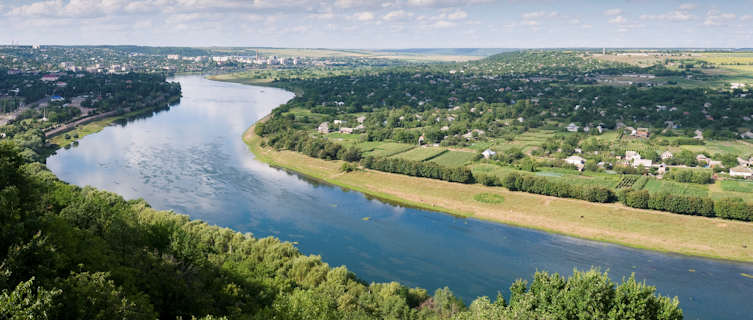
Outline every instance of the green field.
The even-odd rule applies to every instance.
[[[734,192],[749,193],[753,193],[753,182],[747,181],[727,180],[723,180],[725,181],[721,181],[721,189],[724,191]]]
[[[395,155],[392,157],[413,161],[424,161],[432,159],[448,151],[444,148],[424,147],[420,147],[401,153]]]
[[[477,154],[471,152],[455,151],[448,151],[430,160],[443,166],[452,167],[458,167],[463,166],[467,163],[471,161],[475,158]]]
[[[643,188],[643,189],[653,193],[658,193],[662,192],[677,195],[682,195],[703,197],[707,197],[709,194],[708,186],[685,183],[681,183],[664,180],[650,179]]]
[[[363,142],[356,145],[360,150],[364,151],[363,157],[364,156],[383,157],[387,157],[398,154],[403,153],[412,149],[416,147],[415,145],[410,145],[401,143],[387,142]]]

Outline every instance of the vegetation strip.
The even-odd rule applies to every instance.
[[[753,232],[753,223],[671,214],[654,211],[632,209],[619,204],[601,204],[515,192],[479,185],[466,185],[366,170],[344,174],[340,172],[341,162],[315,159],[293,151],[277,151],[262,146],[262,139],[254,132],[255,124],[244,133],[243,138],[253,153],[261,161],[389,201],[428,210],[445,212],[459,216],[471,217],[525,227],[594,240],[610,242],[637,248],[730,260],[753,262],[753,243],[750,236]],[[467,195],[483,192],[502,195],[505,199],[503,203],[490,206],[476,201]],[[258,123],[268,121],[270,115]]]

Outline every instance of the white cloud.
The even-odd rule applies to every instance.
[[[527,19],[527,20],[531,19],[535,19],[547,17],[554,17],[558,15],[558,12],[554,11],[549,12],[545,11],[537,11],[535,12],[529,12],[522,14],[523,19]]]
[[[742,21],[747,21],[753,19],[753,15],[747,14],[745,15],[744,15],[739,18],[741,22]]]
[[[705,20],[703,24],[706,26],[726,26],[731,21],[736,20],[736,14],[732,13],[723,13],[716,9],[712,9],[707,12]]]
[[[461,10],[457,10],[457,11],[450,13],[447,16],[448,19],[453,20],[459,20],[467,18],[468,14],[465,11]]]
[[[685,3],[681,5],[680,5],[679,9],[682,10],[693,10],[698,7],[697,6],[695,3]]]
[[[620,15],[609,20],[608,22],[614,24],[623,24],[627,23],[627,19]]]
[[[623,10],[618,8],[612,8],[614,9],[609,9],[604,11],[604,15],[611,16],[621,15],[623,12]]]
[[[323,12],[319,13],[309,14],[308,17],[313,19],[322,20],[330,20],[335,18],[335,16],[333,12]]]
[[[413,16],[413,13],[405,11],[406,10],[396,10],[388,13],[383,16],[382,19],[386,21],[392,21],[403,20],[409,18]]]
[[[355,14],[354,13],[354,18],[359,21],[369,21],[374,19],[375,17],[373,13],[369,11],[365,11],[363,12],[359,12]]]
[[[456,23],[449,21],[444,20],[440,20],[428,26],[431,28],[446,28],[455,27],[456,25]]]
[[[677,10],[666,13],[662,14],[654,15],[645,14],[640,16],[640,20],[646,20],[669,21],[687,21],[695,19],[696,17],[686,11]]]
[[[537,21],[533,20],[523,20],[525,21],[521,21],[521,25],[532,26],[537,26],[541,24]]]
[[[581,20],[576,18],[573,18],[568,21],[569,24],[576,25],[581,24]]]

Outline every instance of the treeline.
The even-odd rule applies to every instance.
[[[414,161],[397,158],[386,158],[366,157],[361,161],[361,165],[369,169],[418,177],[421,177],[468,184],[476,182],[471,170],[465,167],[446,167],[433,162],[426,162]]]
[[[708,170],[686,170],[674,168],[664,175],[665,178],[679,182],[687,183],[706,184],[714,183],[712,171]]]
[[[328,160],[342,160],[350,162],[355,162],[360,160],[362,156],[361,151],[354,147],[347,148],[339,144],[328,141],[324,139],[313,137],[309,135],[304,131],[298,131],[291,130],[271,135],[263,143],[266,145],[271,146],[279,150],[289,150],[299,152],[308,156]]]
[[[500,178],[496,176],[484,175],[478,175],[477,178],[480,183],[489,186],[502,186],[512,191],[520,191],[550,196],[565,198],[571,198],[601,203],[614,202],[616,198],[615,194],[608,188],[593,186],[576,185],[565,182],[555,181],[542,177],[527,174],[509,173]]]
[[[704,216],[746,221],[753,221],[753,205],[749,204],[738,198],[736,199],[731,198],[716,200],[706,197],[699,197],[680,195],[676,195],[665,193],[651,193],[646,190],[624,190],[619,196],[621,202],[627,206],[635,208],[660,210],[679,214]]]
[[[153,210],[142,200],[127,201],[113,193],[69,185],[61,181],[39,163],[25,164],[16,147],[6,142],[0,142],[0,314],[1,319],[194,319],[414,319],[484,319],[492,317],[499,319],[567,319],[586,314],[603,319],[683,319],[678,301],[657,295],[654,288],[630,279],[618,285],[598,271],[576,272],[569,279],[556,274],[536,273],[530,286],[524,281],[515,282],[510,289],[510,301],[499,298],[493,303],[487,298],[479,298],[468,308],[447,288],[437,289],[432,296],[424,289],[407,287],[396,282],[368,284],[343,267],[332,268],[316,256],[305,256],[292,245],[271,237],[262,239],[198,221],[171,212]]]

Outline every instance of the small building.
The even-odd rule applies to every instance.
[[[341,120],[335,120],[334,119],[333,124],[337,126],[338,125],[344,124],[343,123],[343,121]]]
[[[350,134],[352,134],[354,130],[353,128],[346,127],[342,127],[339,129],[339,133]]]
[[[641,166],[646,167],[651,167],[653,163],[652,160],[648,159],[635,159],[633,162],[633,167],[637,167]]]
[[[318,128],[318,132],[322,133],[324,134],[329,133],[329,124],[328,122],[324,122],[320,124]]]
[[[753,169],[743,166],[736,166],[738,167],[731,168],[729,172],[730,176],[735,177],[742,177],[748,179],[752,177],[753,177]]]
[[[57,95],[53,95],[50,100],[52,102],[61,102],[65,100],[62,96]]]
[[[664,160],[671,159],[673,156],[672,151],[671,153],[668,149],[667,151],[664,151],[661,155],[661,159]]]
[[[361,116],[356,119],[358,123],[363,123],[365,121],[366,117],[365,116]]]
[[[626,151],[625,154],[625,160],[628,160],[626,161],[631,162],[635,160],[640,160],[641,158],[640,154],[638,152],[634,151]]]
[[[647,138],[649,137],[649,133],[648,128],[637,128],[635,136],[639,138]]]
[[[585,159],[579,156],[577,156],[573,155],[565,159],[565,162],[569,164],[575,165],[578,169],[579,170],[583,170],[585,163]]]
[[[566,128],[567,131],[570,132],[577,132],[579,130],[579,126],[573,123],[570,123]]]
[[[707,163],[711,160],[703,154],[698,154],[696,157],[697,162],[700,163]]]
[[[482,152],[483,157],[487,159],[489,159],[495,156],[496,154],[496,152],[491,150],[492,149],[486,149],[486,150]]]

